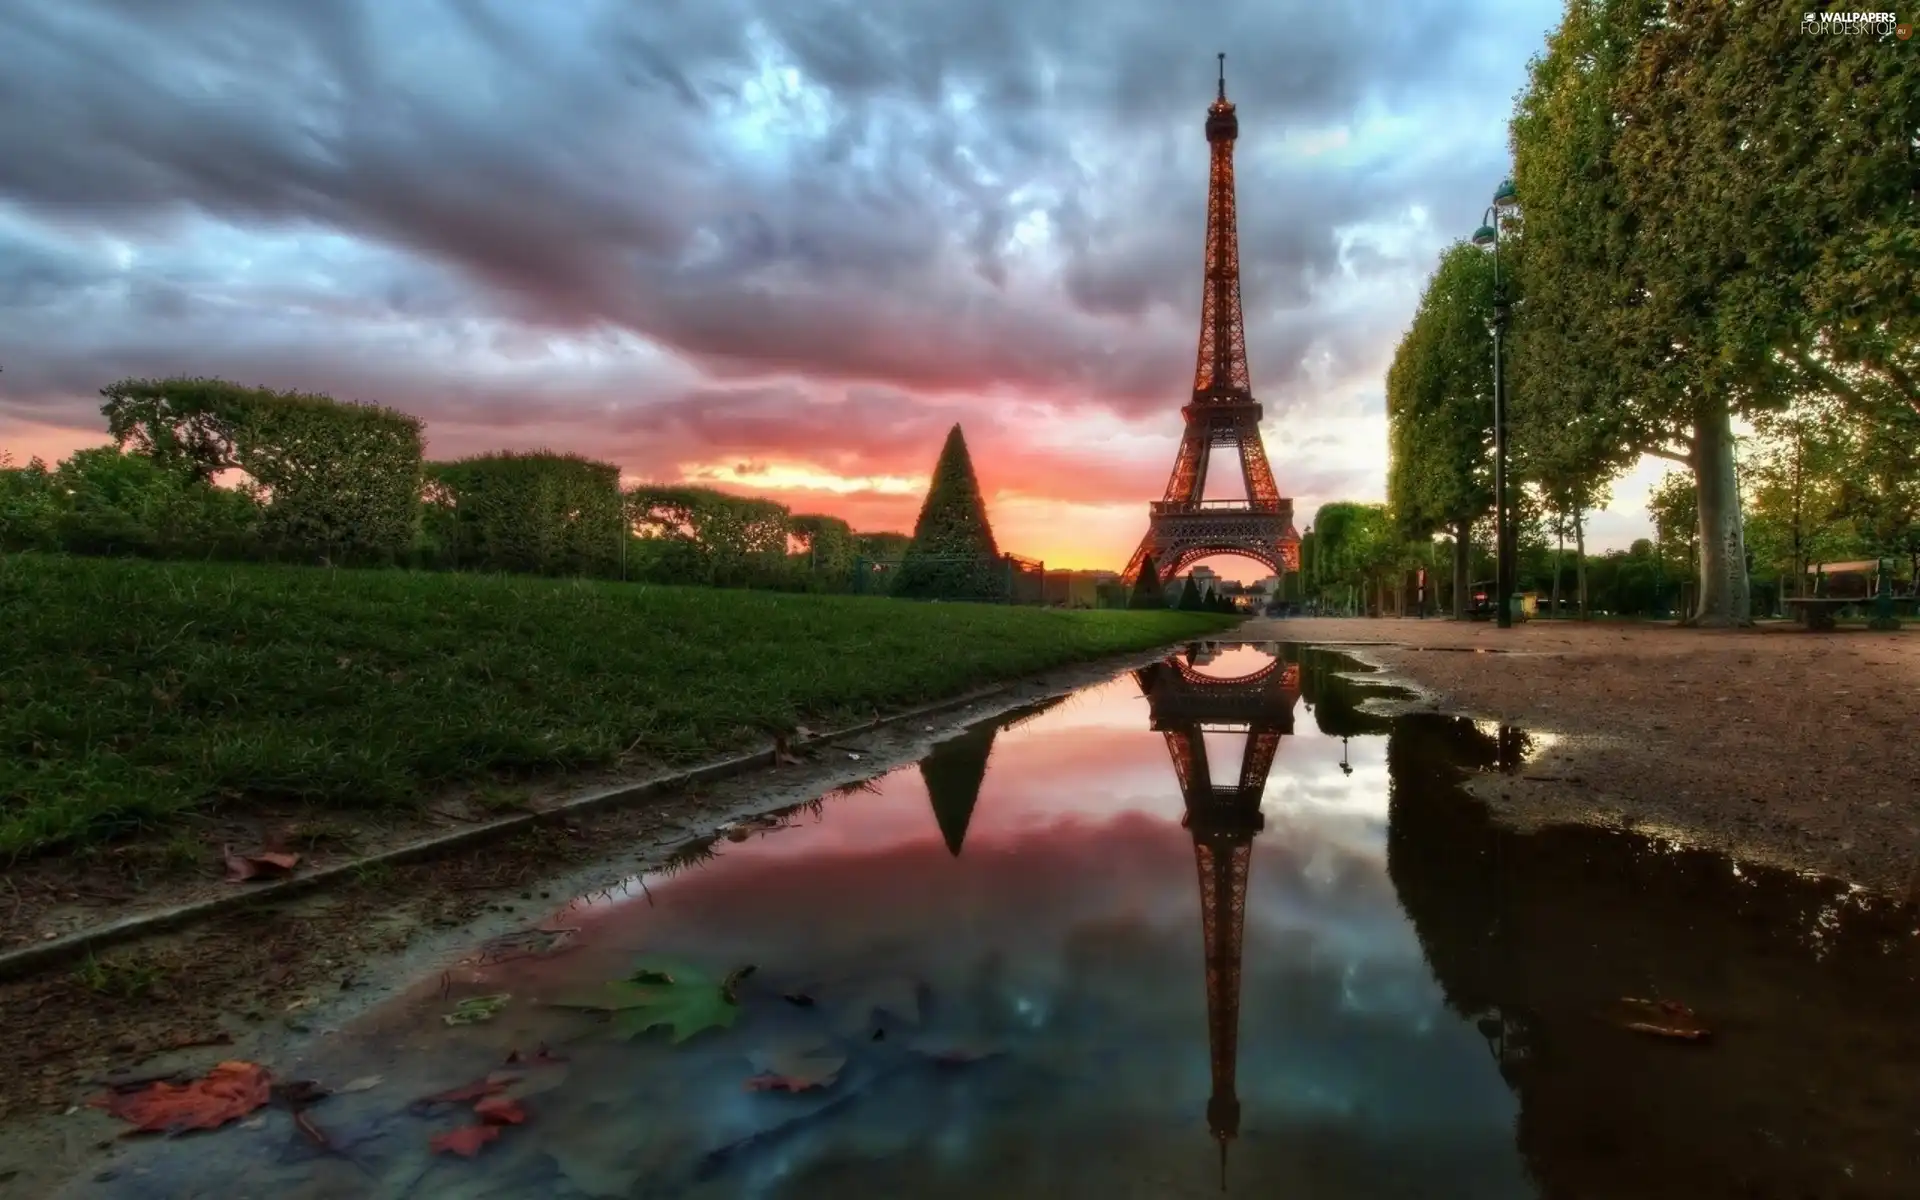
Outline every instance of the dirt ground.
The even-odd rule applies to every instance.
[[[1526,825],[1574,818],[1631,826],[1760,861],[1828,874],[1880,891],[1920,900],[1920,630],[1810,632],[1786,623],[1738,631],[1692,630],[1674,626],[1535,621],[1504,631],[1488,623],[1409,619],[1262,619],[1241,627],[1240,636],[1318,643],[1374,643],[1347,648],[1424,692],[1418,706],[1460,712],[1545,733],[1543,754],[1518,775],[1481,778],[1472,789],[1506,818]]]

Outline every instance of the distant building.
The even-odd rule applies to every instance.
[[[1043,584],[1043,603],[1050,606],[1073,608],[1098,608],[1100,585],[1116,583],[1119,579],[1119,572],[1103,570],[1052,570],[1045,573]]]

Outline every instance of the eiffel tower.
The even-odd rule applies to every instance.
[[[1135,582],[1150,554],[1162,579],[1172,577],[1201,559],[1218,554],[1241,555],[1263,563],[1278,575],[1299,569],[1299,536],[1292,523],[1292,499],[1280,496],[1259,430],[1263,408],[1252,396],[1242,313],[1233,160],[1238,123],[1234,105],[1226,99],[1222,53],[1217,98],[1209,107],[1205,127],[1211,158],[1202,315],[1192,399],[1182,410],[1186,428],[1163,500],[1150,505],[1150,527],[1122,575],[1127,583]],[[1236,449],[1249,493],[1246,500],[1203,500],[1211,450],[1217,445]]]
[[[1265,826],[1259,803],[1282,738],[1293,731],[1293,710],[1300,694],[1299,666],[1277,658],[1248,675],[1220,679],[1195,672],[1190,663],[1203,656],[1190,650],[1186,662],[1174,656],[1135,671],[1135,680],[1149,704],[1151,728],[1164,733],[1184,801],[1183,825],[1193,838],[1200,886],[1212,1089],[1206,1110],[1209,1128],[1219,1148],[1221,1190],[1225,1191],[1228,1146],[1239,1134],[1240,1110],[1236,1081],[1242,951],[1252,840]],[[1225,786],[1214,784],[1203,736],[1206,731],[1246,733],[1247,741],[1237,779]],[[1248,645],[1270,648],[1253,643],[1205,644],[1204,651]]]

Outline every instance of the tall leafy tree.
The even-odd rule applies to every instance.
[[[1525,210],[1527,321],[1553,353],[1521,353],[1522,369],[1548,372],[1563,385],[1522,390],[1564,406],[1589,393],[1596,448],[1650,454],[1686,465],[1696,493],[1699,588],[1692,620],[1739,625],[1752,616],[1745,532],[1735,461],[1734,423],[1784,406],[1796,392],[1821,389],[1862,410],[1887,401],[1915,409],[1914,372],[1920,365],[1920,249],[1915,240],[1915,114],[1920,112],[1920,78],[1895,45],[1868,37],[1814,38],[1803,33],[1804,6],[1776,0],[1572,0],[1518,107],[1514,127],[1516,178]],[[1583,421],[1551,413],[1542,428],[1582,431]]]
[[[911,542],[906,551],[894,588],[895,595],[926,599],[974,599],[995,598],[999,589],[998,549],[989,523],[982,492],[959,424],[953,425],[942,448]]]
[[[1903,559],[1909,584],[1920,583],[1920,413],[1901,409],[1889,411],[1883,421],[1858,423],[1854,452],[1842,474],[1840,508],[1857,529],[1864,544],[1874,555]]]
[[[1176,607],[1181,611],[1194,612],[1205,611],[1206,607],[1199,589],[1193,577],[1190,573],[1186,578]]]
[[[1620,387],[1621,352],[1609,330],[1617,315],[1637,303],[1627,272],[1626,243],[1618,234],[1622,192],[1612,153],[1618,136],[1613,92],[1633,45],[1630,16],[1617,0],[1571,0],[1544,54],[1531,63],[1529,86],[1518,102],[1512,126],[1516,186],[1524,213],[1508,235],[1508,253],[1523,298],[1514,311],[1509,372],[1509,421],[1518,472],[1538,489],[1544,506],[1573,527],[1580,592],[1584,595],[1584,513],[1598,502],[1608,482],[1645,451],[1684,458],[1683,450],[1662,444],[1665,428],[1655,429]]]
[[[1383,605],[1388,590],[1399,585],[1402,572],[1416,560],[1401,533],[1399,524],[1385,505],[1335,501],[1321,506],[1312,522],[1315,535],[1315,583],[1322,597],[1336,604],[1352,600]]]
[[[1659,553],[1662,560],[1675,560],[1689,571],[1696,569],[1700,555],[1699,522],[1697,508],[1697,489],[1685,474],[1670,471],[1649,491],[1648,510],[1654,521]]]
[[[1639,456],[1647,440],[1620,399],[1613,346],[1603,332],[1615,309],[1626,301],[1619,244],[1611,235],[1619,188],[1609,153],[1616,137],[1610,93],[1629,43],[1610,20],[1607,3],[1573,0],[1546,51],[1530,65],[1530,85],[1517,104],[1512,126],[1516,186],[1523,208],[1506,231],[1504,251],[1516,282],[1508,367],[1508,419],[1517,475],[1531,482],[1545,507],[1573,532],[1581,610],[1585,612],[1584,516],[1605,494],[1606,484]]]
[[[1516,282],[1505,285],[1513,316],[1507,337],[1505,402],[1513,476],[1520,482],[1527,503],[1538,509],[1543,530],[1550,526],[1561,539],[1572,534],[1578,608],[1582,618],[1588,615],[1584,532],[1586,513],[1604,504],[1608,484],[1629,466],[1637,454],[1623,431],[1600,346],[1574,323],[1592,312],[1583,305],[1593,298],[1568,295],[1576,278],[1550,260],[1557,246],[1545,246],[1539,267],[1529,268],[1531,246],[1524,216],[1509,217],[1502,253]],[[1558,612],[1559,567],[1554,567],[1555,608]],[[1551,228],[1551,214],[1541,217]],[[1569,213],[1558,214],[1563,225]]]
[[[1389,368],[1386,385],[1391,456],[1387,492],[1407,538],[1429,538],[1442,528],[1454,534],[1454,615],[1465,615],[1472,524],[1491,504],[1490,446],[1493,414],[1490,327],[1493,311],[1494,265],[1490,256],[1464,241],[1445,250]]]
[[[1803,398],[1782,412],[1765,414],[1755,421],[1756,434],[1747,445],[1742,473],[1755,561],[1779,573],[1793,592],[1803,590],[1809,565],[1851,554],[1857,539],[1842,502],[1850,462],[1857,460],[1857,425],[1833,398],[1817,395]]]

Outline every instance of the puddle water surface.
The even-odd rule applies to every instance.
[[[912,766],[775,819],[741,825],[668,872],[569,905],[540,926],[557,934],[489,945],[327,1038],[307,1062],[274,1065],[277,1076],[355,1087],[306,1109],[304,1131],[280,1108],[211,1134],[135,1146],[72,1195],[130,1197],[1183,1197],[1822,1197],[1920,1196],[1919,1027],[1911,914],[1823,883],[1619,833],[1565,827],[1525,836],[1496,826],[1452,785],[1462,772],[1513,769],[1531,750],[1525,735],[1451,717],[1369,715],[1347,659],[1286,646],[1209,645],[1058,701],[978,726]],[[414,1103],[494,1074],[498,1134],[471,1159],[430,1152],[431,1138],[476,1122],[475,1101]],[[1699,1044],[1624,1029],[1617,1005],[1625,997],[1684,1002],[1713,1033]],[[488,1021],[448,1025],[462,999],[511,996]]]

